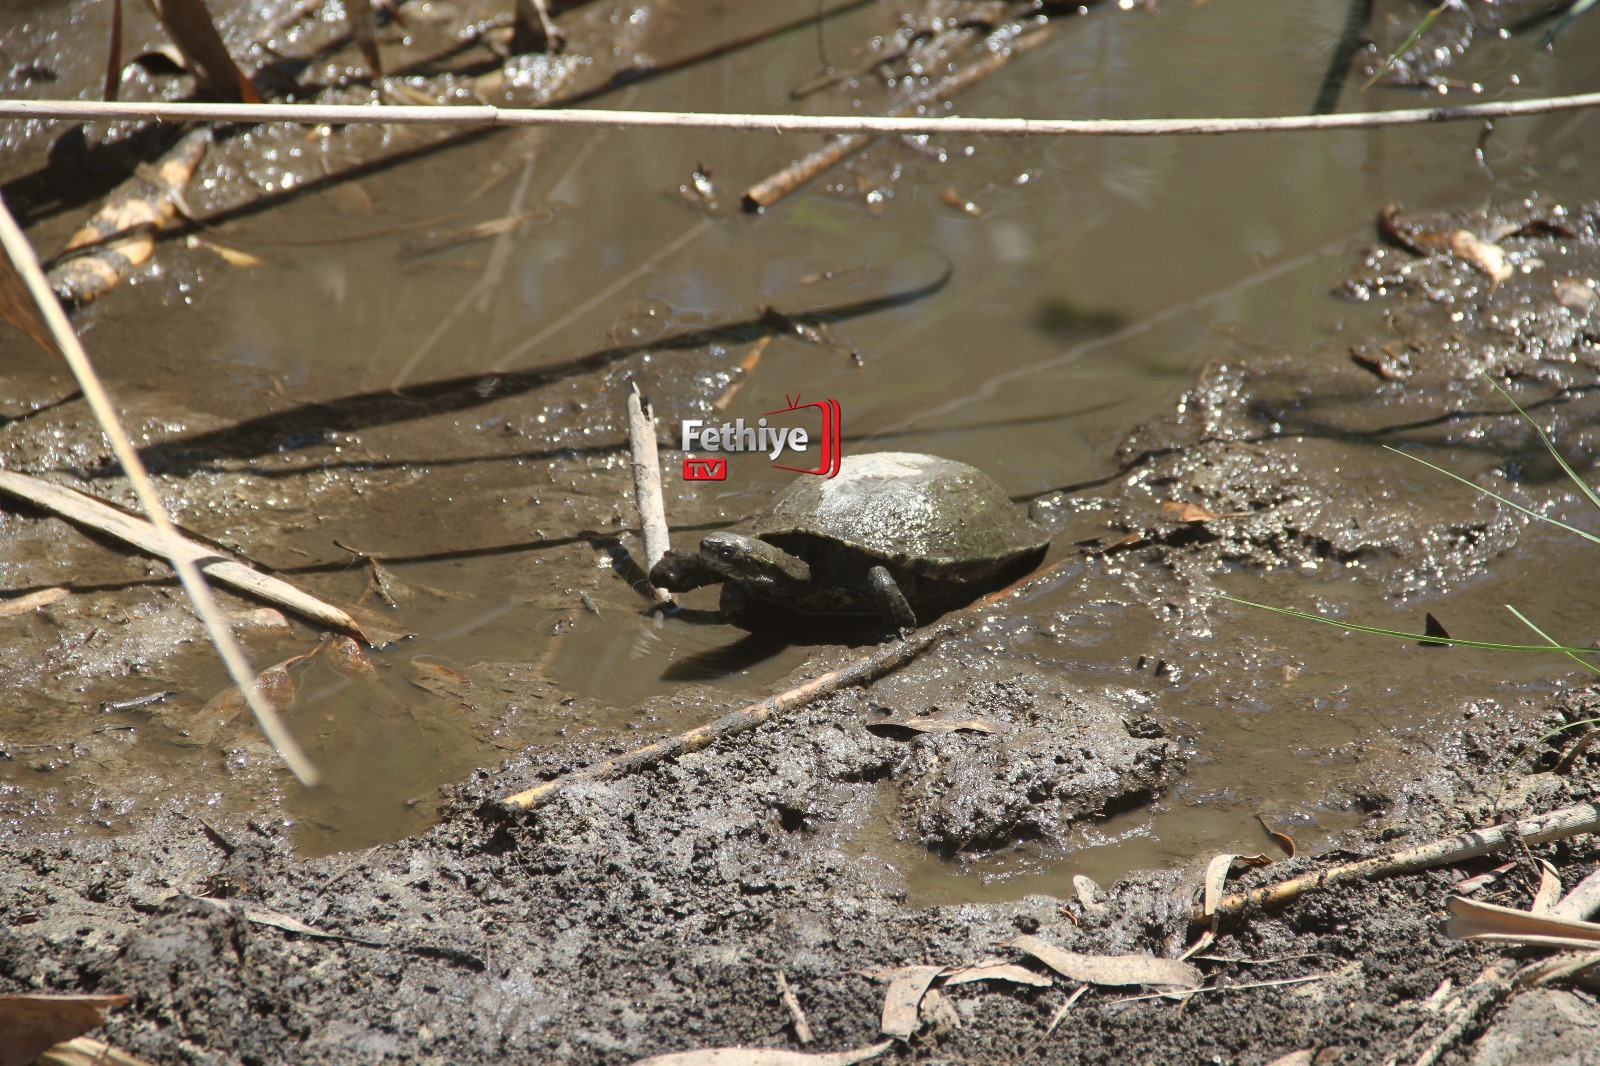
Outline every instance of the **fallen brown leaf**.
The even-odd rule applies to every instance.
[[[680,1052],[654,1056],[635,1062],[632,1066],[848,1066],[877,1057],[894,1045],[894,1041],[886,1040],[874,1045],[835,1053],[813,1053],[778,1050],[733,1047]]]
[[[1176,501],[1165,501],[1160,506],[1170,520],[1182,523],[1202,523],[1225,518],[1246,517],[1250,512],[1236,512],[1216,513],[1198,505]]]
[[[881,1020],[881,1030],[885,1035],[905,1039],[916,1031],[919,1025],[919,1006],[929,986],[944,968],[935,964],[904,967],[884,972],[878,976],[888,978],[890,986],[886,993]]]
[[[0,1032],[5,1038],[0,1044],[0,1066],[26,1066],[51,1046],[71,1039],[103,1023],[105,1010],[126,1004],[130,1000],[125,995],[79,995],[20,994],[0,996]]]
[[[1007,943],[1034,957],[1065,977],[1090,984],[1115,986],[1139,985],[1198,989],[1203,979],[1198,969],[1178,960],[1139,955],[1106,956],[1081,954],[1058,947],[1036,936],[1024,934]]]
[[[958,967],[948,967],[941,974],[941,984],[946,986],[984,980],[998,980],[1035,987],[1048,987],[1055,982],[1048,976],[1004,960],[991,957],[970,965]]]
[[[1446,936],[1457,939],[1563,948],[1592,948],[1600,944],[1600,923],[1550,917],[1499,905],[1483,903],[1452,895],[1447,902],[1449,917],[1442,928]]]

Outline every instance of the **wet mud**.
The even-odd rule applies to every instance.
[[[1100,987],[1082,996],[1007,944],[1023,933],[1084,953],[1178,955],[1193,939],[1190,912],[1211,853],[1283,850],[1262,828],[1291,837],[1301,854],[1240,875],[1245,888],[1515,816],[1588,800],[1600,769],[1549,731],[1593,715],[1598,697],[1549,658],[1482,665],[1465,650],[1389,641],[1263,613],[1221,595],[1420,631],[1431,614],[1457,635],[1535,642],[1494,607],[1509,598],[1574,644],[1586,643],[1595,604],[1571,538],[1379,446],[1420,456],[1534,510],[1592,526],[1578,492],[1484,376],[1505,383],[1577,471],[1592,466],[1600,369],[1600,206],[1523,190],[1440,214],[1374,201],[1340,221],[1339,267],[1319,280],[1314,337],[1232,326],[1152,399],[1085,414],[1097,443],[1049,463],[986,423],[988,456],[1019,499],[1037,498],[1054,531],[1049,584],[996,608],[887,679],[824,697],[755,729],[611,781],[574,783],[534,812],[508,810],[504,797],[701,723],[865,653],[872,638],[813,631],[768,638],[642,614],[620,398],[632,379],[647,384],[665,419],[706,411],[737,380],[728,353],[783,343],[832,361],[822,389],[882,372],[892,387],[867,397],[846,448],[923,447],[901,368],[846,354],[879,313],[940,296],[963,273],[924,248],[878,278],[846,283],[806,325],[831,330],[826,343],[797,342],[793,319],[647,302],[615,316],[609,340],[526,364],[499,358],[409,379],[377,356],[340,367],[229,357],[229,388],[185,390],[184,314],[209,315],[205,271],[148,276],[121,297],[166,296],[142,326],[175,342],[170,366],[109,355],[127,418],[179,521],[318,592],[419,634],[390,648],[352,653],[300,623],[230,600],[256,663],[276,663],[274,696],[329,783],[301,792],[210,667],[202,632],[164,568],[21,505],[0,510],[0,585],[16,594],[65,585],[71,595],[0,622],[10,652],[0,722],[0,991],[125,992],[104,1038],[153,1062],[628,1062],[652,1054],[725,1045],[801,1050],[800,1029],[775,984],[781,972],[825,1052],[877,1043],[890,968],[1017,959],[1040,979],[948,984],[881,1061],[1054,1062],[1411,1061],[1446,1024],[1434,991],[1469,984],[1501,951],[1444,939],[1438,924],[1446,892],[1501,859],[1307,895],[1281,911],[1249,914],[1195,961],[1214,988],[1179,1005]],[[15,359],[3,374],[4,463],[130,505],[132,497],[63,373]],[[1521,994],[1459,1035],[1443,1062],[1582,1061],[1596,1008],[1581,984]],[[747,483],[718,494],[674,481],[667,502],[678,539],[732,523],[782,481],[751,466]],[[1438,82],[1496,27],[1449,17],[1396,66],[1397,86]],[[817,196],[858,197],[865,224],[930,160],[862,157]],[[1042,345],[1096,343],[1125,320],[1054,304]],[[1590,839],[1534,847],[1570,884],[1600,861]],[[1526,907],[1538,874],[1526,858],[1476,897]],[[645,53],[595,9],[583,24],[619,69]],[[16,180],[40,240],[57,224],[35,185]],[[94,307],[80,320],[92,345],[127,312]],[[316,285],[344,286],[360,254],[320,270]],[[283,177],[271,148],[231,148]],[[941,402],[974,412],[961,380]],[[1017,361],[1046,376],[1070,364]]]

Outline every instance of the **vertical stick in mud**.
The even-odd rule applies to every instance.
[[[636,503],[640,518],[645,554],[643,568],[647,574],[669,548],[668,528],[665,518],[660,466],[653,413],[641,394],[636,383],[631,383],[627,402],[632,469]],[[656,603],[671,602],[671,593],[664,589],[654,588],[651,592]]]

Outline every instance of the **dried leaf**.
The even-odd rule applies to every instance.
[[[1287,858],[1291,859],[1296,856],[1297,850],[1295,843],[1289,835],[1274,829],[1258,812],[1256,817],[1263,829],[1284,851]]]
[[[27,335],[52,355],[61,358],[60,350],[50,332],[38,303],[9,256],[0,251],[0,317]]]
[[[202,0],[149,0],[167,33],[184,54],[200,83],[212,93],[227,102],[260,103],[261,99],[252,83],[237,66],[228,51]]]
[[[910,1037],[919,1027],[919,1006],[929,986],[944,968],[936,965],[930,965],[904,967],[883,972],[880,976],[889,978],[890,986],[886,993],[880,1028],[885,1035],[904,1039]]]
[[[1207,916],[1213,915],[1223,896],[1227,876],[1236,864],[1247,867],[1254,867],[1270,864],[1271,860],[1263,855],[1242,856],[1234,853],[1219,853],[1209,862],[1202,883],[1202,911]],[[1182,958],[1187,959],[1209,948],[1216,941],[1216,930],[1214,925],[1205,930],[1195,943],[1183,953]]]
[[[108,56],[103,88],[103,101],[112,102],[117,100],[120,85],[122,65],[121,59],[123,31],[123,24],[121,0],[111,0],[111,21],[108,44]]]
[[[1453,890],[1459,895],[1468,895],[1484,887],[1515,868],[1517,864],[1513,862],[1506,862],[1490,870],[1478,875],[1464,879],[1453,886]]]
[[[0,600],[0,618],[22,615],[59,601],[70,594],[70,589],[64,586],[39,589],[14,597]]]
[[[1591,948],[1600,943],[1600,923],[1536,915],[1513,908],[1479,902],[1453,895],[1446,901],[1450,916],[1443,925],[1443,933],[1450,938],[1499,943],[1523,944],[1560,948]]]
[[[1197,988],[1202,984],[1202,976],[1197,968],[1178,960],[1139,955],[1104,956],[1080,954],[1057,947],[1036,936],[1024,934],[1011,941],[1007,945],[1025,952],[1069,979],[1097,985],[1147,985],[1164,987]]]
[[[352,36],[362,53],[372,76],[377,77],[384,74],[378,44],[376,15],[371,0],[344,0],[345,18]]]
[[[1449,246],[1452,253],[1468,262],[1491,279],[1491,290],[1512,276],[1514,270],[1506,261],[1503,249],[1498,245],[1481,239],[1470,231],[1462,229],[1452,233],[1449,239]]]
[[[100,1041],[85,1037],[79,1037],[56,1045],[40,1055],[35,1066],[152,1066],[148,1061],[129,1054]]]
[[[1216,513],[1194,504],[1175,501],[1166,501],[1161,504],[1161,508],[1172,521],[1183,523],[1202,523],[1224,518],[1247,517],[1250,512],[1236,512]]]
[[[262,265],[262,259],[250,253],[195,235],[189,238],[188,244],[192,247],[204,247],[216,254],[232,266],[240,268],[249,268]]]
[[[893,1046],[894,1041],[886,1040],[874,1045],[835,1053],[812,1053],[767,1049],[739,1048],[720,1048],[664,1054],[637,1061],[633,1066],[849,1066],[877,1057]]]
[[[941,986],[961,984],[984,980],[997,980],[1034,987],[1049,987],[1054,983],[1052,978],[1003,959],[992,957],[970,965],[946,968],[941,975]]]
[[[1528,910],[1534,914],[1548,914],[1560,900],[1562,895],[1562,886],[1559,876],[1548,861],[1540,859],[1540,885]]]
[[[6,1038],[0,1042],[0,1066],[25,1066],[52,1045],[68,1040],[103,1023],[105,1010],[126,1004],[130,1000],[125,995],[77,995],[22,994],[0,996],[0,1031]]]

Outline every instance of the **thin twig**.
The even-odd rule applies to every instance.
[[[770,206],[842,161],[854,152],[875,140],[878,135],[858,133],[840,137],[747,189],[741,199],[746,210],[759,210]],[[997,72],[1015,56],[1032,49],[1050,37],[1047,27],[1019,37],[974,63],[959,70],[929,89],[918,93],[892,109],[891,116],[900,117],[915,114],[967,89]]]
[[[1005,136],[1172,136],[1372,128],[1515,117],[1600,107],[1599,92],[1527,100],[1376,112],[1241,118],[1100,120],[893,116],[814,116],[787,114],[709,113],[543,108],[503,108],[490,105],[404,106],[191,103],[0,100],[0,117],[263,123],[425,125],[478,127],[501,126],[606,126],[624,128],[684,128],[784,134],[797,132]]]
[[[227,669],[266,736],[297,778],[308,787],[316,784],[320,777],[271,705],[257,691],[255,674],[231,633],[226,620],[194,560],[180,548],[181,539],[83,347],[39,267],[34,250],[4,204],[0,202],[0,243],[30,292],[87,401],[160,538],[162,549],[177,573]]]
[[[1499,851],[1513,844],[1520,836],[1529,846],[1600,830],[1600,803],[1583,804],[1409,848],[1226,897],[1217,904],[1214,914],[1207,915],[1200,907],[1191,912],[1191,922],[1200,928],[1237,918],[1247,906],[1269,908],[1283,905],[1313,889],[1417,871]]]

